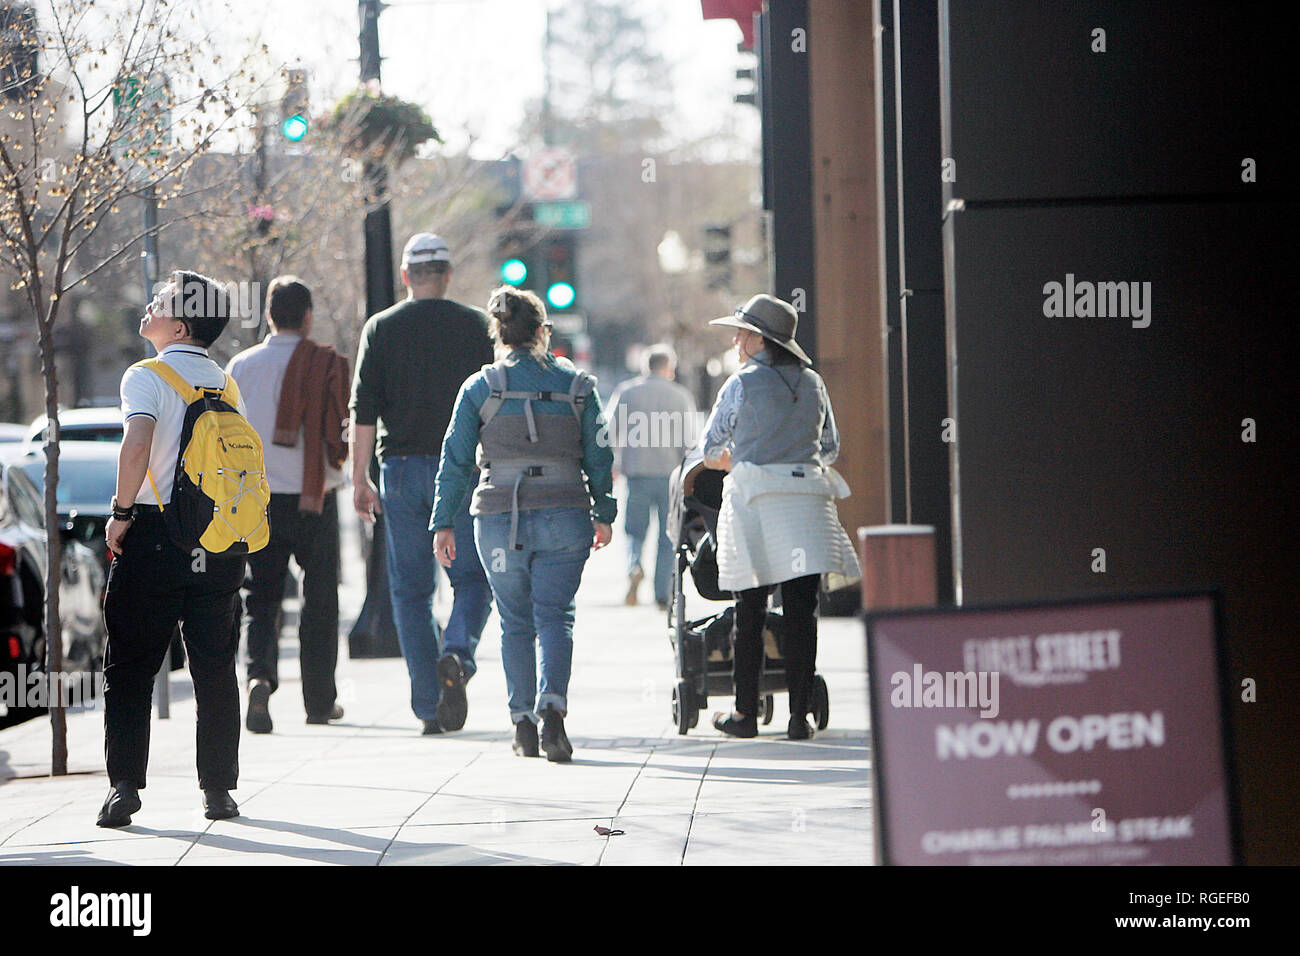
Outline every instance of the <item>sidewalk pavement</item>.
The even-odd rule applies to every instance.
[[[242,736],[238,819],[214,822],[203,819],[194,765],[194,704],[187,672],[172,673],[171,718],[153,722],[149,784],[130,828],[102,830],[93,823],[108,786],[102,763],[102,710],[68,715],[69,776],[49,778],[49,721],[40,718],[0,732],[0,864],[146,865],[711,864],[868,864],[872,855],[863,628],[855,619],[823,619],[817,667],[830,688],[830,726],[809,742],[786,741],[787,696],[778,694],[775,720],[753,741],[728,739],[711,728],[709,714],[730,707],[730,699],[712,698],[689,736],[678,736],[669,712],[675,667],[662,613],[650,606],[624,606],[623,537],[617,532],[610,547],[591,556],[579,595],[568,731],[576,750],[572,765],[514,756],[495,612],[480,644],[478,674],[468,687],[470,714],[462,732],[425,738],[408,704],[409,682],[401,659],[350,660],[341,645],[338,675],[344,718],[329,726],[307,726],[302,706],[292,614],[282,642],[281,685],[271,702],[275,733]],[[343,620],[356,616],[364,578],[351,517],[345,518]],[[692,596],[687,612],[699,616],[724,607]],[[599,836],[595,825],[626,831],[620,836]],[[445,578],[437,604],[446,620]]]

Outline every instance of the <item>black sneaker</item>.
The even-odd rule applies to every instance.
[[[526,717],[515,724],[515,739],[512,745],[512,749],[515,754],[524,757],[540,757],[537,725],[530,719]]]
[[[815,734],[813,726],[805,717],[791,717],[788,723],[787,738],[791,740],[804,740],[813,738]]]
[[[740,738],[753,738],[758,736],[756,716],[747,716],[738,719],[734,713],[714,713],[712,720],[713,727],[718,730],[730,736]]]
[[[270,682],[260,679],[255,679],[250,683],[248,691],[248,704],[246,718],[246,729],[253,733],[263,734],[272,732],[273,726],[269,710],[269,701],[272,691]]]
[[[309,714],[306,718],[306,723],[310,725],[328,725],[329,721],[341,719],[344,715],[343,709],[340,705],[335,704],[330,711],[323,714]]]
[[[96,826],[108,828],[120,828],[130,824],[132,814],[141,809],[141,801],[136,786],[121,780],[111,788],[98,816]]]
[[[566,734],[562,716],[555,709],[548,707],[542,714],[543,722],[540,746],[546,752],[547,760],[553,762],[570,762],[572,758],[573,748]]]
[[[437,671],[440,684],[440,695],[435,717],[443,731],[457,731],[463,728],[467,717],[467,698],[465,690],[466,680],[463,667],[457,655],[450,652],[440,657],[437,663]]]

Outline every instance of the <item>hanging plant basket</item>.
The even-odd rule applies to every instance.
[[[442,139],[426,113],[413,103],[364,89],[358,89],[344,96],[324,122],[324,128],[341,136],[345,155],[364,161],[399,164],[412,157],[420,145],[431,140],[441,143]]]

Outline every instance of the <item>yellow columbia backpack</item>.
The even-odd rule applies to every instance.
[[[135,364],[156,373],[187,402],[170,504],[163,506],[151,473],[149,479],[159,503],[170,538],[186,552],[198,547],[214,554],[243,554],[259,551],[268,544],[270,531],[267,515],[271,492],[266,478],[262,440],[245,417],[238,412],[239,391],[233,379],[227,373],[224,388],[192,387],[167,363],[155,357]]]

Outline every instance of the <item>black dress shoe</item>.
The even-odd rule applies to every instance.
[[[246,717],[246,729],[252,733],[264,734],[272,732],[273,725],[269,710],[269,701],[272,691],[270,682],[260,679],[255,679],[250,684],[248,692],[248,701]]]
[[[805,717],[791,717],[788,724],[787,738],[791,740],[802,740],[811,739],[815,734],[813,726]]]
[[[738,719],[734,713],[730,714],[714,713],[712,720],[713,727],[718,730],[730,736],[741,738],[752,738],[757,736],[757,716],[748,716]]]
[[[232,818],[240,815],[238,807],[227,789],[210,789],[204,791],[204,800],[205,818],[212,820],[216,820]]]
[[[525,757],[540,757],[537,725],[530,719],[526,717],[515,724],[515,739],[512,745],[513,752],[517,755]]]
[[[121,781],[112,786],[97,818],[97,827],[116,828],[130,825],[131,815],[140,809],[141,803],[136,786],[127,782]]]
[[[440,687],[440,695],[436,713],[437,720],[443,731],[457,731],[463,728],[467,717],[466,677],[460,659],[455,653],[449,652],[441,656],[437,663],[437,670]]]
[[[573,748],[565,731],[562,715],[555,709],[549,707],[541,713],[543,721],[540,745],[550,762],[572,762]]]
[[[437,720],[432,720],[426,719],[422,721],[422,735],[441,735],[443,731]]]
[[[344,715],[343,708],[339,705],[335,704],[331,710],[325,714],[308,715],[305,722],[310,725],[323,725],[327,724],[331,721],[341,719]]]

